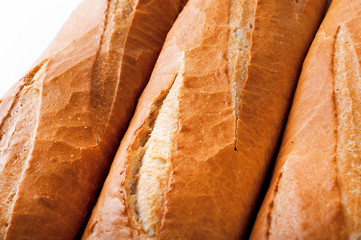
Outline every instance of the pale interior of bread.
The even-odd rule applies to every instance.
[[[240,105],[241,93],[242,88],[247,76],[247,67],[250,58],[249,56],[251,36],[253,26],[254,16],[255,0],[244,0],[236,1],[232,0],[230,8],[230,15],[229,24],[230,30],[228,38],[228,49],[227,53],[228,63],[228,74],[231,85],[231,96],[232,94],[234,113],[237,120],[238,118]],[[237,122],[236,120],[235,137],[236,142]]]
[[[167,185],[167,178],[169,167],[169,162],[170,154],[173,143],[174,135],[176,134],[177,128],[178,101],[177,97],[182,81],[182,71],[180,71],[177,76],[165,100],[164,101],[154,125],[153,130],[145,146],[145,150],[140,169],[138,182],[136,190],[136,202],[138,213],[139,221],[149,237],[155,237],[156,225],[159,221],[160,211],[162,204],[162,197]]]
[[[343,210],[343,214],[347,229],[350,239],[361,239],[361,153],[361,86],[358,59],[352,42],[347,32],[341,26],[336,37],[334,57],[334,87],[337,118],[337,153],[336,157],[337,167],[337,181],[340,188],[341,202]]]

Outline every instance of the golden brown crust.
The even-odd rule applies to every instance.
[[[359,120],[359,96],[360,62],[361,50],[359,46],[361,31],[359,17],[361,6],[359,1],[339,0],[334,0],[318,32],[305,61],[297,89],[270,187],[257,218],[252,234],[251,239],[359,239],[361,235],[361,212],[360,179],[361,165],[358,159],[360,154],[358,137],[360,129]]]
[[[0,239],[71,239],[77,234],[92,204],[99,187],[104,179],[121,137],[124,132],[141,91],[148,80],[158,54],[167,33],[182,6],[180,1],[161,0],[157,1],[95,0],[85,0],[73,14],[33,69],[0,101],[0,210]]]
[[[84,239],[127,239],[148,238],[137,219],[137,212],[131,208],[133,201],[131,197],[140,162],[134,160],[133,156],[147,141],[152,130],[157,113],[177,74],[182,73],[182,81],[178,94],[179,111],[178,116],[178,128],[171,147],[168,187],[164,193],[163,207],[158,225],[156,239],[235,239],[243,235],[281,132],[303,58],[321,19],[326,1],[257,1],[255,7],[253,29],[251,36],[250,61],[247,67],[248,74],[240,94],[241,98],[238,120],[234,114],[230,81],[227,72],[228,63],[227,56],[230,12],[231,0],[191,0],[180,15],[169,34],[152,75],[151,79],[140,99],[135,113],[119,149],[90,220],[83,236]],[[236,141],[234,136],[237,123]]]

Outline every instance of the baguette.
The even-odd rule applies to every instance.
[[[107,173],[134,109],[138,98],[149,78],[167,33],[183,5],[182,0],[159,0],[155,1],[137,0],[85,0],[72,15],[55,39],[27,75],[18,82],[0,101],[0,239],[71,239],[76,236],[93,204]]]
[[[329,10],[321,26],[306,58],[293,103],[282,144],[269,189],[254,226],[251,239],[361,239],[361,150],[360,146],[361,138],[360,64],[361,48],[361,21],[360,17],[361,1],[343,0],[333,0]]]
[[[190,0],[169,33],[150,80],[138,103],[137,108],[126,134],[123,139],[97,203],[83,235],[84,239],[235,239],[243,236],[252,212],[283,127],[303,59],[321,20],[327,1],[231,0]]]

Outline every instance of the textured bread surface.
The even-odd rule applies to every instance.
[[[145,151],[142,159],[141,160],[141,166],[139,170],[139,175],[135,193],[136,199],[136,205],[135,210],[139,216],[139,220],[149,236],[153,237],[155,234],[155,225],[160,221],[159,216],[159,212],[162,206],[162,196],[167,186],[167,173],[170,167],[170,163],[169,159],[177,127],[178,112],[179,108],[177,98],[177,94],[179,91],[182,80],[182,72],[179,72],[170,90],[161,107],[150,136],[145,146]]]
[[[361,105],[360,61],[361,51],[360,45],[361,41],[361,2],[349,0],[333,0],[329,10],[321,26],[306,58],[293,103],[282,145],[276,164],[271,184],[256,221],[251,239],[361,239]]]
[[[138,102],[138,106],[116,156],[97,203],[83,235],[83,239],[237,239],[243,236],[281,132],[304,57],[322,16],[327,1],[231,0],[190,0],[179,16],[168,35],[148,85]]]
[[[0,101],[0,239],[71,239],[75,237],[95,200],[97,193],[105,178],[118,146],[133,112],[138,98],[149,78],[166,35],[183,5],[182,0],[159,0],[155,1],[143,0],[85,0],[76,10],[44,53],[25,77],[20,80]]]

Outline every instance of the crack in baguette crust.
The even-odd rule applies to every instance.
[[[337,175],[337,180],[340,189],[341,201],[347,231],[350,239],[360,239],[361,237],[361,150],[361,103],[360,98],[361,94],[360,77],[358,61],[352,41],[343,26],[340,26],[335,40],[334,57],[333,61],[334,83],[334,89],[337,118],[337,153],[336,157]]]
[[[94,66],[92,84],[91,100],[93,121],[98,138],[101,138],[107,125],[99,125],[99,123],[108,122],[109,120],[118,85],[119,85],[121,64],[124,53],[124,48],[130,27],[134,14],[134,10],[138,1],[136,0],[128,0],[124,1],[116,0],[110,0],[105,25],[104,33],[102,37],[100,47]],[[104,62],[108,63],[108,67],[104,67]],[[114,87],[109,87],[110,85]]]
[[[236,119],[235,136],[235,142],[237,142],[237,122],[239,114],[240,103],[242,96],[242,89],[247,77],[247,69],[250,59],[249,51],[251,43],[251,36],[254,24],[254,13],[256,4],[256,0],[244,0],[236,1],[234,0],[230,2],[230,13],[229,24],[230,30],[228,40],[228,49],[227,53],[228,65],[228,74],[231,86],[232,102]]]
[[[179,107],[177,98],[182,79],[182,68],[178,74],[168,94],[161,107],[153,129],[151,133],[150,137],[145,146],[145,152],[142,160],[142,164],[139,171],[139,177],[136,192],[136,204],[138,212],[138,220],[143,227],[149,238],[155,237],[156,227],[160,220],[163,197],[165,191],[168,183],[168,174],[170,166],[170,155],[173,144],[174,137],[178,127],[178,120],[177,116]]]
[[[162,196],[168,181],[167,181],[169,162],[168,162],[170,151],[169,145],[171,145],[172,139],[177,128],[177,121],[176,117],[177,111],[177,94],[181,81],[182,70],[180,70],[175,77],[170,87],[154,101],[149,120],[143,126],[139,132],[142,136],[139,145],[130,155],[130,172],[126,177],[128,180],[126,186],[128,199],[130,208],[133,212],[134,217],[133,219],[146,233],[149,238],[154,237],[156,230],[156,225],[159,220],[160,209],[162,205]],[[156,145],[159,140],[162,140],[162,144]],[[171,116],[171,122],[166,118]],[[162,123],[165,119],[167,124]],[[162,135],[163,133],[167,136]]]
[[[42,78],[44,74],[47,62],[44,62],[34,76],[26,80],[25,84],[20,91],[9,113],[7,118],[5,118],[0,130],[0,182],[3,184],[0,184],[0,239],[5,238],[6,229],[9,224],[10,219],[18,186],[23,172],[32,149],[39,113],[40,98],[42,86]]]

